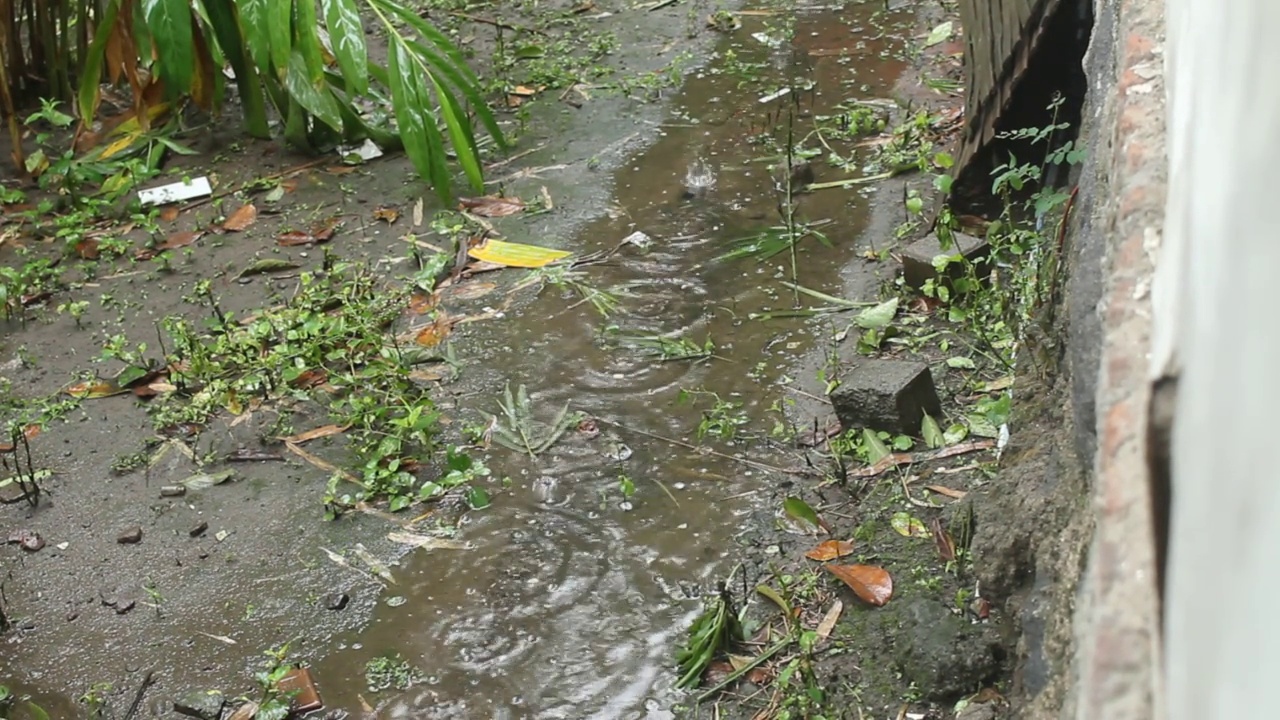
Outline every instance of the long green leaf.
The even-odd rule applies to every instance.
[[[268,0],[237,0],[236,4],[242,24],[241,29],[244,35],[246,45],[255,65],[264,73],[269,71],[271,59],[271,38],[268,25]]]
[[[142,9],[145,22],[156,48],[160,75],[170,96],[185,93],[192,88],[195,60],[189,0],[142,0]]]
[[[311,80],[301,51],[295,50],[291,57],[285,81],[285,87],[292,99],[308,112],[336,131],[341,131],[343,126],[341,113],[336,100],[322,77],[318,85]]]
[[[314,0],[301,0],[295,4],[296,12],[296,21],[294,25],[294,49],[301,52],[311,84],[319,86],[324,83],[324,60],[318,35],[319,23]]]
[[[440,134],[425,97],[420,93],[419,78],[414,76],[415,65],[408,48],[398,35],[392,35],[388,54],[390,86],[394,113],[405,150],[418,173],[432,184],[439,196],[447,202],[450,194],[448,177]]]
[[[247,133],[254,137],[267,138],[270,134],[263,97],[263,92],[256,67],[250,66],[246,51],[246,39],[242,33],[234,0],[203,0],[203,4],[219,48],[233,69],[243,107]]]
[[[469,81],[465,75],[459,72],[459,69],[421,43],[411,42],[410,44],[431,66],[437,73],[445,77],[466,99],[490,136],[494,139],[500,148],[507,148],[508,144],[490,108],[481,96],[477,85]],[[466,70],[465,64],[461,69]]]
[[[288,72],[293,48],[292,37],[293,0],[268,0],[265,20],[269,43],[270,58],[276,77],[283,79]]]
[[[100,86],[106,45],[116,26],[121,0],[109,0],[102,14],[91,45],[86,56],[81,77],[81,85],[78,95],[79,111],[83,122],[86,126],[92,123],[97,107],[100,95]]]
[[[365,94],[368,90],[368,59],[363,27],[354,0],[321,0],[324,11],[326,25],[331,39],[332,50],[344,77],[350,84],[353,94]]]
[[[433,45],[446,55],[449,59],[471,83],[478,85],[478,80],[470,69],[460,50],[444,34],[427,22],[414,11],[393,0],[369,0],[370,3],[397,16],[400,20],[411,27]],[[387,23],[388,34],[406,40],[395,27]]]
[[[440,113],[444,118],[454,150],[473,189],[478,192],[483,191],[484,181],[475,139],[471,131],[469,120],[446,86],[439,82],[434,75],[428,72],[427,75],[431,80],[440,104]]]

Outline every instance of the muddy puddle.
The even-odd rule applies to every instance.
[[[746,520],[776,485],[797,477],[763,467],[796,468],[801,461],[788,451],[789,407],[800,356],[813,349],[812,330],[827,322],[802,318],[751,320],[752,313],[790,310],[798,301],[782,280],[841,296],[850,285],[847,265],[867,248],[868,194],[835,188],[797,196],[798,218],[819,221],[830,248],[809,236],[797,247],[794,274],[788,252],[767,261],[718,259],[738,240],[779,224],[778,151],[791,124],[797,141],[810,135],[815,115],[831,114],[843,100],[889,98],[903,70],[909,12],[886,14],[880,2],[804,8],[795,13],[747,12],[704,68],[687,78],[651,146],[601,183],[612,186],[608,213],[567,237],[540,241],[583,254],[612,249],[636,231],[648,242],[627,245],[606,261],[581,268],[584,280],[618,298],[608,318],[574,292],[548,288],[498,321],[467,324],[452,336],[465,377],[450,393],[453,422],[480,424],[496,412],[504,385],[525,387],[544,422],[565,405],[596,420],[594,433],[572,429],[564,440],[534,460],[497,448],[485,460],[512,483],[487,510],[468,514],[457,533],[468,549],[414,551],[394,569],[397,583],[357,601],[376,605],[370,625],[339,632],[327,647],[307,646],[326,706],[380,718],[668,718],[681,695],[673,690],[672,653],[699,607],[698,596],[733,570]],[[714,359],[664,362],[618,345],[626,335],[663,335],[714,344]],[[404,691],[367,692],[364,672],[370,659],[397,654],[421,670],[423,681]],[[14,689],[35,692],[56,718],[78,713],[68,696],[39,691],[74,684],[55,677],[63,662],[74,665],[75,648],[45,653],[45,679]],[[131,647],[132,657],[161,657],[165,666],[191,664],[190,651],[149,638]],[[220,637],[238,608],[220,607],[216,624],[195,612],[177,622]],[[302,549],[292,539],[277,551],[281,577],[298,569]],[[704,164],[716,178],[713,186],[687,193],[686,177],[692,164]],[[216,646],[198,660],[204,669],[252,652]],[[697,434],[707,417],[736,426],[732,441]],[[373,519],[339,531],[351,542],[363,532],[386,533]],[[814,182],[848,177],[816,158]],[[262,606],[288,615],[290,598],[263,599]],[[298,516],[263,525],[277,533],[308,519]],[[871,270],[851,284],[874,292],[876,277]],[[117,642],[106,632],[84,636],[85,643]],[[321,594],[322,585],[293,587],[299,593]],[[731,455],[753,458],[762,466],[736,462]]]
[[[797,13],[794,43],[770,51],[751,35],[765,30],[751,19],[719,49],[719,59],[687,81],[657,142],[616,174],[611,213],[565,244],[584,253],[609,249],[635,231],[652,239],[647,249],[629,248],[607,263],[586,268],[592,283],[621,297],[620,310],[606,319],[572,293],[547,292],[505,321],[476,329],[459,343],[474,375],[488,376],[488,391],[479,404],[495,414],[501,383],[524,384],[547,420],[564,404],[598,419],[601,437],[584,443],[571,438],[535,461],[495,458],[494,466],[514,478],[512,495],[470,519],[461,533],[474,547],[466,551],[413,556],[405,562],[404,605],[378,608],[373,623],[317,665],[329,702],[359,708],[365,662],[381,654],[399,653],[421,667],[429,682],[387,702],[380,717],[670,718],[671,651],[700,607],[694,598],[732,570],[745,517],[767,486],[789,477],[689,449],[653,436],[694,443],[699,420],[718,400],[740,406],[729,413],[748,420],[731,444],[705,438],[705,446],[793,468],[797,461],[768,436],[775,422],[785,423],[788,375],[811,342],[805,320],[750,321],[751,313],[793,308],[794,298],[778,281],[790,278],[784,254],[768,262],[716,260],[737,240],[778,222],[778,196],[760,134],[778,135],[791,114],[798,134],[843,99],[886,97],[902,70],[899,39],[867,39],[877,7],[869,3],[838,11],[819,9]],[[842,267],[861,246],[867,203],[850,192],[828,189],[798,198],[800,213],[812,220],[829,219],[830,250],[810,238],[798,247],[798,281],[809,287],[840,294]],[[715,343],[715,360],[662,362],[612,346],[606,328],[633,335],[664,334]],[[731,50],[742,61],[765,65],[764,78],[798,84],[797,100],[758,101],[771,81],[745,82],[722,61]],[[715,173],[715,186],[692,198],[684,186],[689,165],[700,159]],[[637,488],[628,501],[618,488],[623,475]]]

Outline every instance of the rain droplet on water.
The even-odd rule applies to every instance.
[[[687,170],[684,182],[687,198],[702,196],[716,185],[716,177],[713,171],[703,159],[699,158],[690,164]]]

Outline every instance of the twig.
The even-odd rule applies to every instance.
[[[514,25],[498,20],[474,15],[459,11],[450,11],[450,15],[474,22],[517,32],[530,32],[546,35],[545,31],[535,28]]]
[[[154,670],[149,670],[138,689],[128,710],[121,720],[131,720],[137,714],[144,696],[148,688],[155,683],[154,674]]]
[[[806,476],[812,474],[812,471],[805,469],[783,468],[758,461],[726,454],[709,448],[701,447],[676,439],[670,438],[602,418],[595,418],[600,422],[631,432],[691,450],[738,462],[759,469],[786,474]]]

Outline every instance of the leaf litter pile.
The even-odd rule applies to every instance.
[[[450,447],[430,480],[421,479],[438,447],[439,415],[430,397],[431,381],[440,379],[445,358],[440,350],[397,339],[395,324],[411,312],[410,290],[388,286],[363,265],[340,262],[327,255],[322,270],[301,273],[296,294],[286,303],[243,318],[222,311],[207,282],[197,287],[195,296],[208,305],[212,318],[206,330],[178,316],[166,318],[162,326],[169,340],[162,363],[145,358],[146,346],[109,348],[107,354],[128,363],[115,378],[78,383],[65,390],[74,397],[93,398],[130,392],[152,399],[149,408],[156,427],[165,436],[197,434],[222,412],[231,413],[233,426],[257,412],[276,414],[275,435],[292,454],[331,473],[325,508],[332,517],[364,500],[386,499],[395,511],[417,500],[432,500],[457,487],[475,504],[488,504],[487,493],[471,486],[489,473],[483,465]],[[309,441],[338,434],[344,438],[357,472],[339,469],[301,447]],[[329,424],[293,434],[294,419],[326,417]],[[343,483],[354,488],[343,493]]]

